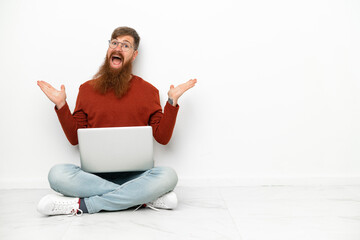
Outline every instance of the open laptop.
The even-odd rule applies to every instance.
[[[153,155],[153,141],[152,128],[149,126],[140,126],[138,127],[121,127],[99,128],[86,128],[78,129],[78,136],[80,155],[81,167],[84,171],[94,173],[116,172],[137,171],[144,171],[153,168],[154,164]]]

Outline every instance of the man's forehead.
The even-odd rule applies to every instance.
[[[132,36],[128,35],[123,35],[125,36],[120,36],[116,37],[116,40],[123,42],[128,42],[132,44],[134,43],[134,38]]]

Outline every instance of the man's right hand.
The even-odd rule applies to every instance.
[[[66,99],[65,86],[63,85],[61,85],[61,89],[60,91],[51,86],[50,84],[44,81],[37,81],[37,84],[40,88],[51,101],[55,104],[57,109],[61,109],[66,103]]]

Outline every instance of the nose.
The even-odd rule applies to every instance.
[[[118,43],[118,44],[115,49],[118,49],[118,47],[120,51],[124,51],[122,49],[122,43]]]

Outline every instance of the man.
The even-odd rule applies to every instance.
[[[38,85],[45,94],[55,105],[55,109],[65,134],[71,144],[78,145],[77,128],[138,126],[151,125],[154,137],[160,144],[167,144],[171,137],[179,107],[177,103],[180,96],[195,85],[197,79],[192,79],[176,87],[171,85],[168,94],[169,99],[164,108],[164,113],[160,104],[158,89],[139,77],[132,74],[132,63],[137,58],[140,38],[134,29],[126,27],[118,27],[112,34],[104,64],[100,68],[94,79],[86,82],[80,86],[75,109],[72,115],[66,101],[65,88],[62,84],[60,92],[44,81],[38,81]],[[43,197],[38,204],[38,212],[47,215],[94,213],[101,211],[117,211],[140,205],[146,204],[151,207],[169,209],[175,208],[177,204],[177,198],[173,190],[177,183],[177,175],[173,169],[166,167],[156,167],[144,172],[109,173],[95,174],[84,172],[80,167],[70,164],[61,164],[53,167],[50,171],[48,177],[51,188],[65,196],[52,194]]]

